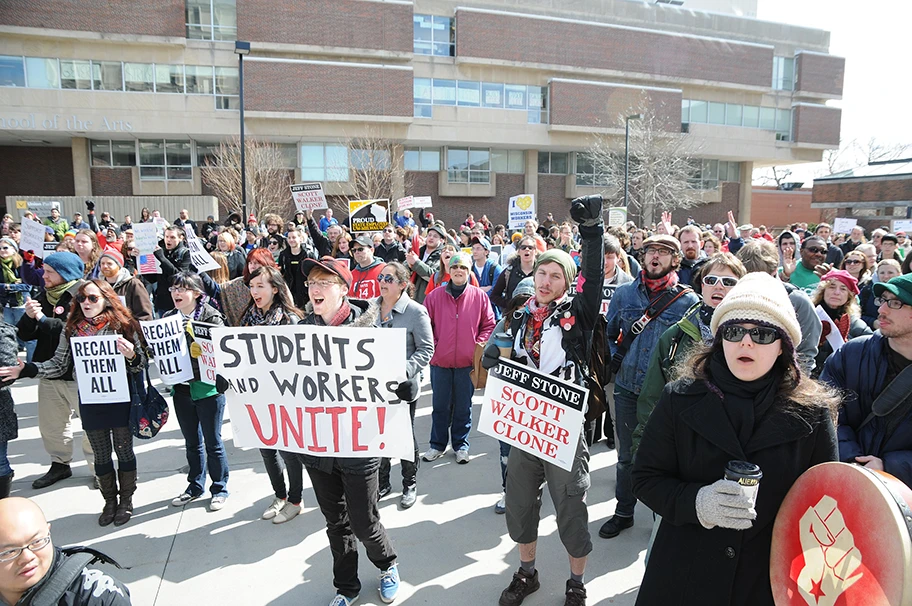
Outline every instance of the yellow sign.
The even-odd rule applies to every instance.
[[[27,210],[28,206],[28,205],[27,201],[23,200],[17,200],[16,203],[16,208],[19,210]]]
[[[528,210],[533,203],[532,197],[527,195],[518,197],[516,201],[516,205],[523,210]]]

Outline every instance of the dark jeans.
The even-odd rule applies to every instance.
[[[447,368],[431,365],[432,401],[432,424],[430,440],[430,447],[443,452],[450,441],[454,450],[469,449],[468,435],[471,429],[472,417],[472,404],[471,400],[474,390],[470,375],[472,367],[458,368]]]
[[[507,470],[507,466],[511,449],[511,444],[499,440],[500,461],[502,480],[502,488],[504,492],[506,490]]]
[[[8,442],[5,440],[0,440],[0,477],[3,477],[12,474],[12,469],[9,463],[8,456]]]
[[[331,472],[327,473],[311,467],[306,467],[320,508],[326,521],[328,538],[333,558],[333,582],[339,594],[352,598],[360,594],[361,584],[358,575],[358,555],[357,540],[364,544],[369,560],[382,572],[396,562],[396,555],[385,529],[380,522],[378,506],[379,481],[377,471],[362,475],[345,472],[336,461]]]
[[[637,500],[632,491],[632,482],[631,478],[632,466],[632,433],[637,424],[636,410],[637,396],[620,388],[615,387],[615,403],[617,438],[616,448],[618,456],[616,494],[617,503],[614,515],[621,517],[633,517]]]
[[[402,485],[404,489],[411,486],[415,486],[417,481],[416,477],[419,467],[419,453],[417,441],[414,430],[414,423],[417,401],[409,402],[409,409],[413,436],[414,456],[414,461],[401,460],[400,464],[403,481]],[[390,486],[390,478],[391,464],[389,458],[385,457],[381,459],[379,471],[379,486],[383,487]]]
[[[303,465],[298,455],[293,453],[268,449],[259,449],[276,497],[289,500],[292,504],[300,504],[302,500],[303,488]],[[289,487],[286,491],[283,473],[283,462],[289,478]]]
[[[189,466],[187,492],[194,496],[202,495],[205,490],[205,479],[204,470],[207,468],[211,482],[210,491],[213,496],[228,494],[227,485],[229,470],[227,458],[221,435],[221,431],[226,398],[222,394],[194,401],[191,397],[189,388],[178,386],[174,390],[173,399],[175,412],[185,441],[186,455]]]

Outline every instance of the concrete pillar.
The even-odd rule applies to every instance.
[[[403,144],[395,144],[392,146],[391,161],[391,167],[392,171],[391,178],[391,187],[392,199],[390,203],[392,209],[396,211],[395,200],[406,196],[405,186],[404,149]]]
[[[91,174],[90,170],[91,164],[91,159],[88,141],[85,137],[73,137],[71,140],[71,152],[73,165],[74,183],[74,195],[79,196],[92,196]]]
[[[538,150],[533,149],[525,151],[525,186],[523,194],[534,194],[538,200]]]
[[[741,163],[740,180],[739,203],[738,212],[736,218],[739,224],[751,223],[751,208],[752,182],[753,162],[746,161]]]

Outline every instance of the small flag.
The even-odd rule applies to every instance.
[[[154,254],[141,254],[139,257],[139,274],[161,274],[161,268]]]

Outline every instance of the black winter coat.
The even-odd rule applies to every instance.
[[[9,388],[10,383],[0,384],[0,442],[8,442],[18,437],[18,427],[17,418],[14,408],[14,402]],[[15,366],[18,362],[18,346],[16,338],[17,332],[15,327],[5,322],[0,321],[0,366]]]
[[[156,276],[152,274],[146,277],[158,283],[154,298],[154,308],[162,313],[175,309],[169,289],[173,276],[180,272],[191,270],[191,260],[189,248],[182,242],[172,250],[161,248],[153,253],[160,263],[162,273]]]
[[[70,584],[56,604],[60,606],[128,606],[132,604],[128,587],[118,580],[97,569],[87,566]],[[59,548],[55,548],[54,560],[47,575],[23,595],[16,606],[31,606],[37,593],[60,567],[69,556]]]
[[[19,338],[25,341],[37,340],[32,362],[44,362],[53,358],[58,346],[61,333],[66,324],[73,300],[82,282],[77,281],[72,287],[61,296],[56,305],[51,305],[47,298],[46,292],[42,291],[37,298],[41,305],[42,311],[45,317],[41,323],[24,313],[17,325]],[[72,368],[59,379],[69,381],[73,381]]]
[[[645,428],[632,473],[633,493],[662,518],[636,604],[671,606],[773,605],[769,576],[771,542],[774,519],[789,489],[802,473],[818,463],[838,460],[836,431],[828,410],[800,408],[800,413],[786,411],[780,401],[757,423],[749,443],[743,449],[724,409],[723,401],[702,382],[677,381],[666,386]],[[729,460],[745,460],[758,465],[763,473],[756,505],[757,517],[750,530],[740,531],[716,527],[708,531],[698,521],[695,504],[698,490],[722,478],[725,466]]]

